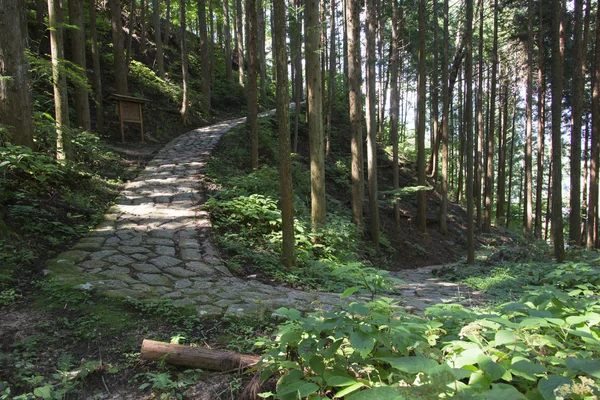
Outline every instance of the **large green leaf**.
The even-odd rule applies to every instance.
[[[343,375],[333,375],[327,376],[326,374],[325,380],[326,384],[330,386],[337,387],[343,387],[352,385],[358,382],[357,381],[357,380],[350,377],[351,376]]]
[[[367,357],[372,350],[375,344],[375,338],[369,334],[359,331],[354,331],[350,336],[350,343],[353,348],[359,352],[362,357]]]
[[[493,384],[491,389],[481,394],[480,397],[481,399],[490,400],[526,400],[527,398],[514,387],[510,385],[506,384],[498,383],[500,384]]]
[[[560,386],[565,384],[569,385],[573,382],[570,379],[562,376],[554,375],[550,375],[546,378],[542,379],[538,382],[538,388],[540,392],[545,400],[556,400],[556,397],[553,391]]]
[[[495,337],[495,345],[513,344],[517,341],[517,337],[515,332],[510,330],[500,330],[496,332]]]
[[[342,398],[347,395],[365,386],[365,384],[361,382],[358,382],[354,384],[346,387],[335,394],[334,398]]]
[[[389,363],[392,367],[404,372],[416,374],[422,372],[428,374],[434,370],[439,364],[434,360],[423,357],[417,356],[412,356],[408,357],[387,357],[377,358],[377,360],[382,361]]]
[[[481,355],[485,355],[483,351],[479,347],[465,350],[461,353],[455,358],[453,367],[457,368],[461,368],[467,365],[473,365],[477,363],[478,359]]]
[[[382,386],[380,387],[376,387],[354,393],[346,397],[347,400],[401,400],[405,399],[393,388],[388,386]]]
[[[488,378],[492,381],[498,380],[503,376],[506,371],[502,366],[494,362],[490,357],[485,355],[478,356],[478,364],[481,369]]]
[[[583,372],[596,378],[600,378],[600,359],[584,359],[573,357],[569,357],[564,360],[567,368],[574,371]]]
[[[513,374],[524,378],[532,381],[536,381],[538,379],[536,375],[542,374],[546,372],[546,368],[540,364],[536,364],[526,359],[520,359],[512,364],[509,370]]]

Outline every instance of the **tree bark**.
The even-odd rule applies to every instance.
[[[260,360],[260,356],[247,355],[189,346],[167,343],[144,339],[142,345],[140,355],[142,359],[153,361],[163,360],[169,364],[194,368],[199,368],[217,371],[229,371],[249,368],[257,364]]]
[[[69,126],[68,103],[66,78],[64,68],[60,64],[64,59],[64,34],[62,9],[60,0],[48,0],[48,7],[49,11],[48,15],[50,34],[51,55],[52,65],[52,78],[54,89],[55,115],[56,127],[57,131],[56,154],[57,160],[64,160],[69,158],[70,146],[70,141],[66,130]]]
[[[552,143],[553,165],[553,179],[552,192],[553,196],[552,207],[552,225],[554,244],[554,254],[557,262],[563,262],[565,253],[563,232],[562,199],[562,148],[561,133],[563,77],[563,67],[565,39],[565,32],[563,12],[563,0],[552,0],[552,67],[551,71],[552,101]]]
[[[246,3],[246,18],[248,38],[248,43],[249,67],[248,71],[247,100],[247,117],[248,131],[250,136],[251,152],[251,168],[254,170],[258,168],[259,159],[258,148],[258,109],[257,64],[257,19],[256,0],[248,0]]]
[[[392,33],[390,61],[390,81],[391,85],[390,112],[390,137],[392,144],[392,158],[393,156],[392,168],[393,190],[399,190],[399,151],[398,147],[399,137],[399,90],[398,85],[399,56],[400,32],[399,27],[400,13],[400,9],[397,1],[392,1]],[[394,217],[396,226],[400,226],[400,209],[399,200],[394,201]]]
[[[163,45],[166,46],[169,44],[171,32],[171,0],[165,0],[166,7],[165,18],[164,42]]]
[[[109,4],[111,15],[112,36],[113,44],[115,78],[116,93],[122,95],[127,95],[128,91],[127,78],[127,68],[125,64],[124,43],[121,16],[121,6],[119,0],[109,0]]]
[[[433,134],[432,146],[429,161],[426,172],[429,177],[436,178],[438,167],[438,154],[441,136],[438,129],[439,115],[439,92],[438,88],[439,84],[438,80],[438,55],[439,51],[438,36],[438,5],[437,0],[433,0],[433,66],[431,88],[431,101],[432,119],[431,123]]]
[[[473,18],[473,0],[466,0],[465,47],[466,45],[465,64],[466,94],[465,114],[467,150],[466,152],[467,170],[467,183],[466,187],[467,197],[467,264],[474,264],[474,234],[473,205],[473,131],[472,105],[473,103],[472,82],[473,78],[472,76],[473,66],[472,56]]]
[[[505,207],[506,181],[506,146],[508,123],[508,104],[509,98],[508,83],[508,79],[506,76],[503,86],[501,118],[501,128],[499,133],[498,154],[498,180],[497,199],[496,218],[498,226],[505,227]]]
[[[378,196],[376,138],[377,130],[376,107],[376,46],[375,42],[376,28],[376,7],[375,0],[367,0],[366,5],[367,18],[366,35],[367,39],[366,48],[366,54],[367,94],[366,98],[367,106],[366,120],[367,130],[367,161],[369,204],[369,216],[371,240],[375,246],[379,246],[379,221]]]
[[[92,84],[94,89],[94,93],[96,112],[95,111],[96,119],[96,131],[99,133],[104,133],[104,114],[101,77],[100,58],[97,39],[96,20],[96,0],[89,0],[90,38],[91,43],[92,63],[93,68],[92,79]]]
[[[33,119],[33,102],[29,86],[29,64],[25,54],[27,39],[27,8],[25,2],[17,0],[0,0],[0,43],[0,77],[10,77],[10,79],[0,79],[0,121],[8,130],[8,139],[12,144],[25,146],[33,148],[33,134],[34,130]]]
[[[294,0],[295,9],[292,11],[293,15],[290,22],[291,37],[290,40],[291,55],[294,73],[292,81],[295,107],[294,118],[294,129],[293,152],[297,154],[298,150],[299,116],[301,111],[301,103],[303,96],[302,52],[302,14],[301,10],[302,4],[302,0]]]
[[[544,68],[544,41],[545,37],[544,24],[539,24],[538,41],[538,130],[537,134],[538,138],[538,149],[537,167],[536,190],[535,232],[535,237],[540,240],[542,236],[542,223],[543,187],[545,139],[545,91]],[[540,1],[538,11],[540,21],[543,21],[543,5]]]
[[[442,65],[442,122],[441,133],[442,155],[441,199],[440,210],[440,232],[444,235],[448,235],[447,218],[448,196],[448,167],[449,159],[448,136],[449,108],[450,100],[448,82],[448,68],[449,22],[449,7],[448,0],[443,0],[444,8],[443,48]]]
[[[69,0],[69,16],[70,24],[77,28],[70,30],[71,36],[71,41],[72,57],[73,61],[81,70],[82,79],[87,81],[86,70],[85,41],[85,34],[83,9],[84,5],[83,0]],[[91,126],[88,90],[85,85],[75,84],[75,105],[77,126],[90,132]]]
[[[257,26],[258,30],[258,60],[257,58],[259,72],[260,82],[259,89],[260,87],[260,95],[261,99],[267,99],[267,93],[266,89],[267,85],[266,64],[266,33],[265,12],[263,0],[258,0],[257,4],[258,22]]]
[[[288,112],[289,108],[288,79],[288,58],[286,46],[286,0],[273,0],[274,18],[274,29],[273,36],[276,65],[277,114],[279,133],[279,167],[280,191],[281,195],[280,204],[282,215],[282,264],[288,268],[296,264],[296,255],[295,248],[292,182],[290,128]]]
[[[427,24],[426,21],[426,0],[419,0],[418,5],[419,20],[418,49],[418,71],[417,94],[417,112],[418,116],[417,131],[417,166],[418,186],[426,186],[425,161],[425,110],[426,100],[425,96],[426,82],[426,62],[425,45]],[[426,233],[426,191],[422,190],[418,192],[417,213],[417,217],[420,233]]]
[[[186,9],[185,0],[180,0],[179,2],[180,16],[179,14],[180,22],[180,46],[181,52],[182,74],[182,104],[180,112],[184,126],[185,125],[189,124],[189,87],[188,64],[188,53],[186,39]]]
[[[237,35],[237,41],[236,48],[238,59],[238,74],[239,82],[240,86],[244,86],[244,55],[243,26],[242,17],[243,13],[242,4],[241,0],[235,0],[237,25],[236,24]]]
[[[223,18],[225,41],[225,51],[226,73],[226,81],[233,81],[232,66],[231,41],[231,30],[230,26],[229,5],[229,0],[223,0]]]
[[[599,169],[600,143],[600,24],[596,24],[595,53],[594,64],[592,74],[592,123],[590,173],[590,180],[588,214],[588,230],[587,247],[591,249],[597,245],[598,233],[598,197],[599,183],[598,185]],[[600,11],[600,2],[598,8]]]
[[[514,150],[516,138],[516,118],[517,100],[515,94],[515,103],[513,107],[512,122],[512,128],[511,141],[509,163],[508,191],[507,203],[506,220],[506,228],[509,229],[511,216],[512,192],[513,175],[514,159]]]
[[[360,42],[360,18],[359,20],[360,6],[358,0],[346,0],[346,29],[348,33],[347,43],[348,53],[348,67],[349,109],[351,125],[352,189],[352,206],[353,222],[361,229],[363,225],[363,190],[364,182],[363,171],[362,130],[362,116],[361,67]]]
[[[476,213],[476,228],[481,231],[482,225],[482,194],[483,162],[482,158],[483,152],[484,135],[483,100],[483,78],[484,56],[483,52],[484,32],[484,5],[483,0],[480,0],[479,9],[479,29],[478,52],[478,84],[476,97],[477,133],[477,148],[475,156],[475,175],[474,198]]]
[[[533,74],[534,63],[533,60],[533,0],[528,0],[528,29],[527,52],[527,61],[528,59],[527,72],[526,105],[526,127],[525,150],[525,165],[524,202],[525,206],[524,209],[523,230],[525,238],[529,238],[532,232],[533,224],[532,216],[533,212],[533,178],[532,155],[532,137],[533,115],[532,110]]]
[[[140,41],[140,45],[142,53],[145,53],[146,49],[147,35],[146,14],[147,2],[146,0],[140,0],[140,20],[141,26]]]
[[[320,58],[321,46],[321,24],[319,12],[319,0],[306,0],[305,5],[305,13],[306,39],[305,43],[308,107],[308,129],[310,153],[311,188],[311,203],[312,229],[316,230],[324,226],[326,213],[325,186],[324,143],[322,112],[322,94]]]
[[[128,25],[128,29],[126,45],[126,60],[125,62],[128,69],[130,63],[132,47],[133,32],[135,24],[135,16],[136,0],[130,0],[129,14]]]
[[[331,137],[332,118],[333,110],[333,105],[335,101],[336,79],[336,35],[335,0],[330,0],[330,44],[329,65],[328,88],[328,102],[326,136],[325,152],[327,157],[330,153],[331,147],[330,141]]]
[[[211,106],[211,77],[209,41],[207,31],[206,8],[206,0],[198,0],[198,14],[200,34],[201,71],[202,72],[201,85],[202,94],[205,102],[206,110],[210,112]]]
[[[154,34],[156,50],[156,61],[158,72],[159,77],[163,80],[165,76],[164,61],[163,46],[161,34],[160,13],[159,0],[152,0],[153,14],[153,20]],[[117,0],[109,0],[116,3],[119,1]]]

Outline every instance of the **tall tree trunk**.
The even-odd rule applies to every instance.
[[[202,72],[201,85],[202,94],[206,103],[206,109],[210,112],[211,106],[211,75],[209,47],[209,43],[207,31],[206,10],[206,0],[198,0],[198,14],[200,34],[201,71]]]
[[[214,78],[214,67],[215,59],[214,52],[215,38],[214,21],[214,17],[213,0],[208,0],[209,10],[208,18],[209,24],[208,37],[209,55],[210,85],[212,85]]]
[[[265,12],[263,0],[257,0],[258,26],[257,24],[258,32],[258,64],[260,80],[260,94],[262,100],[266,99],[267,95],[266,89],[267,85],[266,66],[266,31]]]
[[[590,187],[588,211],[588,230],[587,247],[590,248],[596,247],[596,243],[598,238],[598,197],[599,183],[598,185],[599,171],[600,141],[600,24],[596,23],[595,53],[594,64],[592,74],[592,130],[591,149],[590,172]],[[597,9],[600,10],[600,2]]]
[[[232,72],[232,66],[231,43],[231,31],[230,27],[229,4],[229,0],[223,0],[223,18],[225,41],[225,51],[226,73],[226,81],[232,81],[233,77]]]
[[[189,124],[189,88],[188,65],[188,53],[186,39],[186,7],[185,0],[179,0],[180,22],[180,44],[181,52],[182,74],[182,105],[180,111],[184,125]]]
[[[586,125],[585,135],[584,140],[584,155],[583,178],[582,201],[582,211],[583,221],[581,230],[582,244],[587,246],[587,222],[588,218],[587,197],[588,192],[589,172],[589,149],[590,127],[590,119],[588,118]]]
[[[142,53],[145,53],[146,49],[147,35],[146,26],[146,15],[147,1],[145,0],[140,0],[140,22],[141,26],[140,39],[140,45]]]
[[[563,262],[565,252],[564,245],[562,211],[562,148],[561,135],[563,76],[563,67],[565,39],[565,32],[563,12],[563,0],[552,0],[553,17],[552,22],[552,67],[551,71],[552,103],[552,126],[553,170],[553,180],[552,191],[553,195],[552,210],[552,221],[554,244],[554,252],[557,262]]]
[[[439,51],[438,34],[438,7],[437,0],[433,0],[433,66],[431,88],[431,100],[432,120],[431,122],[433,133],[432,147],[429,162],[427,169],[427,175],[434,178],[437,174],[438,164],[438,155],[440,140],[441,139],[438,126],[439,116],[439,107],[438,56]]]
[[[71,41],[72,57],[74,64],[81,68],[82,79],[87,80],[86,73],[85,36],[83,6],[84,8],[83,0],[69,0],[69,16],[70,24],[77,28],[71,30]],[[88,91],[85,85],[75,84],[75,105],[77,126],[90,132],[91,128],[89,101]]]
[[[236,49],[238,58],[238,62],[239,82],[240,86],[244,86],[244,55],[243,26],[242,17],[243,13],[241,0],[234,0],[236,8],[236,16],[237,22],[236,29],[237,35],[236,33],[237,40]]]
[[[164,46],[167,46],[169,42],[171,33],[171,0],[165,0],[166,6],[166,11],[165,15],[166,17],[164,35]]]
[[[350,59],[348,47],[348,23],[347,25],[348,17],[348,11],[350,8],[348,4],[349,0],[341,0],[343,4],[343,20],[347,22],[342,24],[343,26],[342,51],[343,49],[343,75],[344,89],[349,91],[349,84],[348,80],[349,76],[349,67]]]
[[[496,91],[497,81],[498,53],[498,0],[494,0],[494,17],[492,63],[492,70],[490,94],[490,104],[488,142],[485,193],[485,214],[483,232],[489,232],[491,228],[492,218],[493,186],[494,182],[493,159],[494,152],[495,112]]]
[[[542,22],[539,26],[538,39],[538,128],[538,148],[537,169],[536,188],[535,235],[536,239],[541,239],[542,235],[542,226],[543,184],[545,140],[545,96],[544,63],[544,40],[546,35],[543,28],[544,24]],[[540,1],[538,11],[540,21],[543,21],[543,5]]]
[[[514,160],[514,150],[516,138],[516,119],[517,99],[515,94],[515,103],[513,107],[512,122],[512,128],[511,141],[509,163],[508,191],[507,203],[506,220],[506,228],[509,229],[511,217],[512,191],[513,174]]]
[[[496,219],[499,226],[505,226],[505,210],[506,176],[506,145],[508,125],[508,104],[509,100],[508,79],[506,76],[503,86],[503,94],[501,118],[501,129],[499,133],[499,141],[498,146],[499,150],[498,155],[498,185],[497,198]]]
[[[466,153],[467,165],[467,189],[467,264],[474,264],[474,241],[473,198],[473,117],[472,106],[473,102],[472,83],[473,78],[472,74],[473,68],[472,54],[473,20],[473,0],[466,0],[465,47],[466,45],[465,63],[466,93],[465,116],[467,149]]]
[[[549,236],[551,227],[551,222],[550,224],[552,209],[552,200],[553,196],[552,192],[553,178],[553,160],[552,145],[552,141],[550,141],[549,158],[548,184],[547,187],[547,198],[546,207],[545,220],[544,241],[548,241]]]
[[[527,52],[527,77],[526,100],[526,128],[525,151],[525,173],[524,195],[525,205],[524,209],[523,230],[525,238],[529,238],[532,232],[533,196],[533,177],[532,154],[532,134],[533,118],[532,107],[533,77],[533,70],[534,66],[533,59],[533,43],[534,39],[533,34],[533,0],[528,0],[528,29]]]
[[[571,140],[571,179],[570,183],[571,189],[570,200],[569,241],[576,245],[581,245],[581,136],[583,105],[584,96],[583,95],[586,59],[584,50],[587,46],[583,41],[582,31],[583,31],[583,0],[575,0],[574,21],[574,48],[573,63],[572,94],[573,103],[572,107]]]
[[[258,73],[257,56],[258,49],[257,36],[257,17],[256,0],[248,0],[246,4],[247,39],[249,62],[247,92],[247,117],[248,131],[250,136],[251,152],[251,166],[254,170],[258,168],[259,157],[258,150],[258,92],[257,77]]]
[[[378,198],[377,165],[377,155],[376,136],[377,132],[376,107],[376,45],[375,40],[377,23],[376,18],[377,13],[375,0],[367,0],[366,5],[367,18],[366,35],[366,54],[367,94],[366,98],[367,106],[366,114],[367,136],[367,161],[369,204],[369,216],[371,240],[375,246],[379,246],[379,221]]]
[[[441,133],[442,155],[441,199],[440,210],[440,232],[444,235],[448,235],[447,220],[448,194],[448,165],[449,161],[448,132],[449,108],[450,100],[448,84],[448,67],[449,23],[449,7],[448,0],[443,0],[444,13],[443,42],[442,71],[442,128]]]
[[[321,48],[321,28],[319,0],[307,0],[305,4],[305,16],[306,36],[305,40],[308,110],[308,129],[310,153],[311,188],[311,203],[312,229],[316,230],[324,226],[326,213],[325,184],[324,141],[322,111],[322,90],[320,56]]]
[[[459,149],[459,157],[457,161],[457,181],[455,198],[457,202],[461,202],[463,198],[463,191],[464,187],[463,183],[464,171],[464,159],[466,143],[465,141],[464,120],[464,112],[463,108],[464,100],[463,91],[462,74],[463,68],[460,68],[460,73],[461,79],[459,79],[458,96],[458,108],[457,112],[458,116],[458,127]]]
[[[25,52],[27,40],[27,8],[25,2],[16,0],[0,0],[0,43],[0,77],[10,77],[10,79],[0,79],[0,121],[8,130],[8,137],[10,142],[15,145],[21,145],[33,148],[33,103],[29,86],[29,64]]]
[[[384,10],[384,5],[382,0],[377,0],[377,7],[378,13],[377,17],[378,21],[377,34],[377,57],[379,61],[377,74],[378,76],[377,83],[378,81],[378,117],[377,121],[378,125],[377,132],[377,137],[379,141],[383,141],[383,136],[385,112],[387,87],[384,90],[384,54],[383,56],[384,48],[384,28],[386,24],[386,20]],[[329,1],[334,4],[336,1]],[[389,76],[389,69],[388,72],[388,78]]]
[[[427,24],[426,23],[426,0],[419,0],[418,4],[419,22],[418,47],[418,71],[417,94],[417,111],[418,115],[417,132],[417,166],[418,186],[426,186],[425,161],[425,110],[426,100],[425,96],[426,82],[426,62],[425,45]],[[418,192],[417,213],[417,218],[420,232],[426,233],[426,191],[422,190]]]
[[[364,179],[363,175],[362,128],[362,106],[361,77],[360,32],[360,21],[359,17],[360,9],[360,5],[358,0],[346,0],[346,30],[348,33],[347,43],[348,53],[348,79],[351,131],[352,183],[352,205],[353,221],[358,227],[362,228],[363,224],[363,193]]]
[[[273,0],[274,18],[275,22],[273,36],[276,65],[277,114],[279,133],[279,163],[280,191],[281,195],[280,204],[282,215],[282,264],[288,268],[296,264],[296,254],[295,249],[292,180],[292,171],[290,154],[291,150],[288,110],[289,106],[288,81],[288,59],[286,47],[286,0]]]
[[[119,0],[109,0],[110,13],[111,17],[112,32],[114,63],[116,93],[122,95],[127,95],[128,91],[127,86],[127,67],[125,63],[124,44],[121,16],[121,6]]]
[[[160,12],[159,1],[157,0],[152,0],[153,14],[153,20],[154,34],[156,50],[156,61],[158,72],[159,77],[163,80],[165,76],[164,61],[163,46],[161,34]],[[119,0],[108,0],[116,3]]]
[[[399,29],[400,11],[399,6],[397,1],[392,1],[392,39],[390,44],[391,48],[390,61],[390,81],[391,85],[390,114],[390,137],[392,144],[392,156],[393,158],[392,167],[393,190],[399,190],[399,151],[398,147],[399,135],[399,86],[398,82],[400,31]],[[400,209],[399,200],[394,201],[394,217],[396,226],[400,226]]]
[[[483,76],[484,56],[483,52],[484,32],[483,28],[484,24],[484,7],[483,0],[479,0],[479,28],[478,51],[478,81],[476,99],[477,131],[477,147],[475,153],[475,163],[474,167],[475,173],[474,197],[476,217],[476,228],[481,231],[482,225],[482,192],[483,164],[482,160],[484,136],[483,99]]]
[[[330,0],[330,44],[329,65],[328,88],[328,103],[327,118],[326,139],[325,150],[327,157],[330,153],[331,147],[331,131],[332,125],[333,105],[335,101],[336,82],[336,35],[335,0]]]
[[[96,0],[88,0],[89,8],[90,30],[90,35],[92,59],[92,65],[93,69],[92,76],[92,83],[94,90],[94,96],[96,105],[96,131],[100,133],[104,133],[104,114],[102,90],[101,79],[100,59],[97,39],[96,20]]]
[[[62,9],[60,0],[48,0],[48,16],[50,35],[51,56],[52,64],[52,78],[54,89],[55,117],[57,131],[56,156],[57,160],[64,160],[70,157],[70,142],[67,130],[69,126],[68,101],[66,78],[64,70],[60,65],[64,57],[64,34]]]
[[[135,24],[135,16],[136,0],[130,0],[129,11],[128,28],[127,26],[128,31],[126,45],[126,64],[127,68],[129,68],[131,55],[132,47],[133,32]]]
[[[301,107],[301,103],[303,96],[302,52],[302,16],[301,12],[302,0],[294,0],[295,6],[292,19],[290,23],[291,36],[290,41],[291,55],[293,62],[294,79],[292,81],[295,106],[294,121],[294,129],[293,152],[297,154],[298,148],[299,118]]]

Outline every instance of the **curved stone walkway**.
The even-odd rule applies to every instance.
[[[264,314],[280,307],[292,307],[305,311],[331,308],[340,302],[339,294],[323,293],[309,293],[282,287],[266,285],[255,280],[235,278],[223,263],[210,240],[211,225],[208,213],[200,207],[206,198],[200,180],[211,152],[225,132],[246,120],[241,118],[190,131],[173,140],[162,149],[135,180],[126,184],[114,206],[109,209],[104,222],[91,231],[68,251],[49,261],[46,266],[47,270],[58,279],[71,281],[86,290],[94,289],[109,295],[121,297],[148,298],[164,297],[173,299],[178,305],[195,306],[200,317],[254,316]],[[423,282],[412,282],[400,273],[394,274],[410,283],[401,289],[404,294],[401,299],[410,309],[421,310],[435,302],[452,298],[457,288],[431,286],[423,276]],[[429,298],[424,301],[419,295],[420,286],[425,285]]]

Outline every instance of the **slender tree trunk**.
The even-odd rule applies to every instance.
[[[128,27],[128,31],[126,45],[126,65],[128,69],[130,63],[132,44],[134,25],[135,27],[135,16],[136,0],[130,0],[129,11]]]
[[[418,71],[417,94],[417,111],[418,115],[417,132],[417,166],[418,186],[426,186],[425,161],[425,106],[426,100],[425,96],[426,82],[426,62],[425,45],[427,24],[426,23],[426,0],[419,0],[418,4],[419,22],[418,47]],[[418,192],[417,213],[417,219],[421,233],[426,233],[426,191],[422,190]]]
[[[83,0],[69,0],[69,16],[70,24],[78,28],[70,29],[71,37],[71,46],[73,63],[81,69],[82,78],[87,80],[86,73],[85,38],[84,19],[83,9],[84,5]],[[75,105],[77,126],[85,130],[90,131],[91,125],[88,90],[84,85],[75,85]]]
[[[237,38],[237,42],[236,49],[238,57],[238,62],[239,82],[240,86],[244,86],[244,65],[243,26],[242,17],[243,13],[241,0],[235,0],[237,25],[236,24]]]
[[[56,159],[63,160],[69,158],[70,147],[70,143],[67,131],[69,124],[68,103],[66,77],[63,69],[60,64],[64,58],[64,34],[62,9],[60,0],[48,0],[48,17],[50,33],[51,58],[52,62],[52,78],[54,89],[55,117],[57,133],[56,152]]]
[[[535,229],[535,237],[541,240],[542,234],[542,221],[543,187],[544,159],[544,154],[545,148],[544,144],[545,138],[545,95],[544,64],[544,44],[545,32],[543,28],[544,24],[540,24],[538,35],[538,125],[538,146],[537,171],[536,194]],[[543,6],[541,1],[538,8],[539,20],[543,22]]]
[[[515,95],[515,103],[513,107],[512,122],[511,144],[510,149],[509,166],[508,189],[507,205],[506,218],[506,227],[508,230],[510,226],[511,216],[512,192],[513,173],[514,159],[514,150],[516,138],[516,119],[517,99]]]
[[[332,125],[333,105],[335,101],[336,82],[336,35],[335,0],[330,0],[330,44],[329,65],[328,88],[328,104],[327,117],[326,140],[325,148],[326,156],[330,155],[331,145],[331,133]]]
[[[386,24],[384,9],[384,5],[382,0],[377,0],[377,48],[378,56],[377,54],[378,62],[377,74],[378,90],[378,120],[377,137],[378,141],[382,141],[383,139],[384,122],[387,93],[387,86],[384,90],[384,58],[383,54],[384,50],[384,28]],[[330,0],[331,3],[335,3],[335,1]],[[388,78],[389,76],[389,68],[388,70]]]
[[[533,0],[528,0],[528,30],[527,53],[528,64],[527,69],[526,107],[526,127],[525,150],[525,178],[524,195],[525,205],[524,209],[523,230],[525,238],[529,238],[532,232],[533,224],[532,218],[533,210],[533,177],[532,154],[532,137],[533,115],[532,111],[533,77],[533,70],[534,66],[533,57]]]
[[[305,44],[308,105],[308,129],[310,152],[311,189],[311,201],[312,229],[316,230],[324,226],[326,213],[325,184],[324,141],[322,110],[322,90],[320,57],[321,47],[321,24],[319,10],[319,0],[306,0],[305,7],[306,39]]]
[[[549,158],[548,184],[547,187],[547,197],[545,217],[545,222],[544,241],[548,241],[549,236],[551,227],[550,220],[551,220],[552,204],[552,200],[553,196],[552,192],[553,178],[553,160],[552,145],[552,141],[550,141]]]
[[[464,117],[463,106],[464,102],[462,76],[462,68],[460,68],[460,73],[461,79],[459,79],[460,83],[458,89],[458,126],[459,148],[459,157],[457,163],[457,181],[455,198],[457,202],[461,202],[463,197],[463,192],[464,184],[463,186],[464,159],[466,143],[465,141],[464,122]]]
[[[226,80],[232,81],[233,77],[232,72],[232,66],[231,43],[231,31],[230,27],[229,4],[229,0],[223,0],[223,18],[225,41],[225,51],[226,73]]]
[[[431,101],[432,119],[431,124],[433,132],[432,148],[431,150],[429,162],[427,169],[427,175],[430,177],[436,177],[438,168],[438,154],[441,136],[438,128],[439,114],[439,99],[438,58],[439,49],[438,36],[438,5],[437,0],[433,0],[433,54],[433,66],[431,88]]]
[[[478,52],[478,81],[476,98],[477,130],[477,149],[475,153],[475,175],[474,198],[476,213],[476,228],[481,231],[482,227],[482,180],[483,162],[482,158],[483,152],[484,133],[483,102],[483,79],[484,55],[483,51],[484,33],[483,27],[484,25],[484,5],[483,0],[479,0],[479,29]]]
[[[499,133],[499,141],[498,146],[499,150],[498,155],[498,182],[497,199],[496,218],[498,226],[505,226],[505,210],[506,176],[506,145],[508,125],[508,104],[509,98],[508,83],[508,79],[506,76],[503,86],[503,96],[501,118],[501,129]]]
[[[102,90],[101,78],[100,59],[97,39],[96,20],[96,0],[89,0],[90,38],[91,43],[92,63],[93,68],[92,79],[92,83],[94,90],[94,96],[96,104],[96,131],[100,133],[104,133],[104,114]]]
[[[189,124],[189,87],[188,64],[188,53],[186,39],[186,7],[185,0],[179,0],[180,17],[180,44],[181,52],[182,74],[182,105],[180,111],[184,125]]]
[[[279,151],[280,191],[281,195],[280,206],[282,214],[282,264],[288,268],[296,264],[296,254],[295,249],[292,180],[292,171],[290,154],[291,150],[288,110],[289,106],[288,81],[288,59],[286,47],[286,0],[273,0],[274,18],[275,22],[273,36],[276,65],[277,114],[279,133]]]
[[[209,50],[209,43],[207,31],[206,10],[206,0],[198,0],[198,15],[200,34],[201,71],[202,72],[201,85],[202,94],[206,103],[206,108],[209,112],[211,108],[211,71],[210,64],[211,62]]]
[[[213,0],[208,0],[209,10],[208,18],[209,24],[208,44],[209,48],[209,68],[210,85],[211,87],[214,79],[214,70],[215,58],[214,54],[215,36],[214,21],[214,17]]]
[[[473,24],[473,0],[466,0],[465,47],[466,45],[465,63],[466,95],[465,116],[467,149],[466,153],[467,165],[467,189],[467,264],[474,264],[474,241],[473,198],[473,123],[472,106],[473,102],[472,83],[473,78],[472,73],[473,69],[472,50]]]
[[[581,232],[582,241],[582,245],[587,246],[587,223],[588,219],[587,196],[588,191],[589,171],[589,150],[590,124],[590,120],[588,119],[586,126],[584,141],[584,157],[583,178],[582,201],[582,214],[583,218]]]
[[[498,57],[498,0],[494,0],[494,26],[492,58],[492,70],[490,94],[489,132],[488,137],[488,148],[486,174],[485,197],[485,207],[484,232],[489,232],[491,228],[492,218],[492,211],[494,176],[493,165],[495,121],[495,108],[497,79]]]
[[[256,0],[250,0],[246,2],[246,8],[247,38],[249,61],[247,95],[247,104],[248,112],[247,116],[248,130],[250,136],[251,152],[251,166],[253,170],[257,169],[259,160],[258,147],[258,88],[257,79],[258,71],[257,54],[258,50],[257,35],[257,17]]]
[[[301,12],[302,0],[295,0],[295,5],[294,16],[290,22],[291,36],[290,44],[293,61],[294,79],[293,78],[295,108],[294,119],[294,129],[293,152],[297,154],[298,150],[299,117],[301,109],[301,103],[303,96],[303,85],[302,62],[302,16]]]
[[[348,79],[351,131],[352,181],[352,205],[353,221],[358,227],[362,228],[363,224],[363,193],[364,179],[363,175],[362,128],[361,58],[360,53],[360,18],[359,20],[360,6],[358,0],[346,0],[346,30],[348,33],[347,43],[348,53]]]
[[[267,85],[266,66],[266,31],[265,12],[263,0],[257,0],[257,8],[258,22],[257,26],[258,30],[258,63],[260,82],[260,95],[261,99],[266,99],[267,95],[266,89]]]
[[[154,34],[156,50],[156,61],[158,72],[159,77],[163,80],[165,75],[164,62],[163,45],[161,35],[160,13],[159,0],[152,0],[153,14],[153,22]],[[118,0],[109,0],[113,2],[118,2]]]
[[[393,159],[392,168],[393,190],[399,190],[399,151],[398,147],[399,135],[399,88],[398,79],[399,57],[400,32],[399,27],[400,13],[399,6],[397,1],[392,1],[392,39],[391,43],[390,72],[391,89],[390,110],[390,136],[392,144],[392,155]],[[399,200],[394,201],[394,217],[396,226],[400,226],[400,211]]]
[[[367,40],[366,47],[366,74],[367,94],[366,98],[367,106],[366,118],[367,132],[367,164],[369,196],[369,216],[371,240],[375,246],[379,246],[379,221],[378,198],[376,138],[377,131],[376,108],[376,45],[375,41],[377,21],[376,23],[376,4],[375,0],[367,0],[366,5],[367,18],[366,35]]]
[[[8,130],[8,137],[10,142],[15,145],[21,145],[33,148],[33,102],[29,88],[29,64],[25,52],[27,40],[27,8],[25,2],[16,0],[0,0],[0,30],[2,34],[0,38],[0,77],[10,77],[10,79],[0,79],[0,121]]]
[[[565,40],[563,4],[563,0],[552,0],[552,7],[553,12],[552,35],[553,42],[552,51],[552,70],[551,74],[552,98],[552,136],[553,158],[553,181],[552,190],[553,194],[552,211],[552,222],[554,242],[554,252],[557,262],[563,262],[565,253],[564,245],[562,211],[562,150],[561,131],[563,76],[563,65]]]
[[[164,46],[166,46],[169,44],[171,32],[171,0],[165,0],[166,7],[165,18],[164,42]]]
[[[146,27],[146,15],[147,1],[145,0],[140,0],[140,22],[141,26],[140,39],[140,45],[142,53],[145,53],[146,49],[147,36]]]
[[[585,56],[583,38],[582,34],[583,28],[583,4],[584,0],[575,0],[574,19],[574,44],[572,90],[572,98],[573,103],[572,107],[571,140],[571,160],[570,164],[571,174],[571,179],[570,183],[571,191],[570,200],[569,241],[576,245],[581,245],[581,136],[583,105],[584,96],[583,95],[586,57]]]
[[[596,247],[598,236],[598,193],[599,187],[598,183],[599,171],[600,141],[600,24],[596,23],[595,49],[594,64],[592,74],[592,129],[590,171],[590,187],[588,211],[588,230],[587,247],[590,248]],[[600,11],[600,2],[598,8]]]
[[[343,3],[343,20],[347,22],[342,24],[343,26],[343,39],[342,43],[343,55],[343,68],[344,86],[345,90],[349,90],[349,84],[348,80],[349,76],[349,67],[350,59],[348,45],[348,29],[349,27],[347,23],[348,19],[348,10],[350,10],[350,5],[349,7],[348,2],[353,0],[341,0]]]
[[[127,86],[127,68],[125,64],[124,43],[121,16],[121,10],[120,1],[116,0],[109,0],[109,5],[111,14],[112,35],[114,59],[115,81],[116,90],[117,94],[123,95],[127,95],[128,91]]]
[[[444,235],[448,235],[447,220],[448,194],[448,165],[449,161],[448,132],[449,108],[450,100],[448,84],[448,68],[449,22],[449,7],[448,0],[443,0],[444,8],[443,54],[442,61],[442,129],[441,135],[442,151],[442,168],[441,191],[440,218],[440,232]]]

